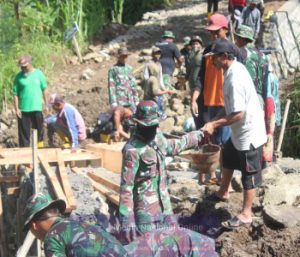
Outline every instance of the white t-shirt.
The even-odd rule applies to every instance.
[[[226,114],[228,115],[234,112],[245,112],[244,118],[232,124],[231,125],[232,132],[231,137],[232,142],[236,149],[240,151],[249,150],[251,144],[256,148],[266,143],[267,138],[266,135],[266,131],[264,119],[264,113],[262,109],[251,77],[244,65],[236,61],[234,61],[224,75],[224,81],[223,90]]]

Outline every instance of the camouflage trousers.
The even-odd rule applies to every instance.
[[[171,75],[167,74],[163,74],[163,81],[165,88],[171,90],[175,90],[175,89],[172,85],[171,79]]]
[[[170,226],[164,226],[145,233],[138,237],[138,239],[125,246],[129,256],[132,257],[152,257],[150,256],[161,257],[171,256],[173,257],[178,256],[182,256],[186,257],[190,256],[195,257],[217,257],[218,255],[215,251],[215,247],[214,240],[207,237],[196,232],[174,225]]]

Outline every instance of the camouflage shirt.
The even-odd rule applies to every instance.
[[[244,61],[244,64],[248,71],[254,83],[257,93],[265,99],[266,90],[267,82],[268,64],[268,60],[265,55],[258,50],[253,46],[249,45],[251,46],[244,47],[241,51],[246,51],[246,57]]]
[[[111,68],[108,73],[108,86],[109,102],[112,107],[120,106],[127,107],[131,106],[134,110],[139,101],[138,92],[137,92],[135,79],[132,73],[132,67],[126,64],[124,66],[116,65]]]
[[[48,257],[83,257],[116,256],[127,256],[126,250],[124,248],[114,237],[105,231],[100,226],[81,223],[67,219],[58,218],[54,223],[46,235],[44,242],[45,256]]]
[[[120,200],[119,210],[120,216],[120,220],[122,227],[129,227],[152,223],[163,220],[165,216],[172,215],[173,213],[167,186],[167,182],[165,166],[165,159],[167,155],[175,155],[186,149],[197,146],[203,137],[203,133],[199,131],[193,131],[179,139],[166,139],[161,132],[158,132],[154,140],[148,144],[139,139],[139,137],[135,135],[128,141],[123,150],[123,161],[121,177]]]

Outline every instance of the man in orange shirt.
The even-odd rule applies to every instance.
[[[216,116],[224,107],[224,98],[222,88],[224,80],[223,71],[222,69],[218,70],[213,64],[212,60],[212,56],[206,56],[202,61],[199,77],[196,83],[192,98],[192,112],[194,116],[196,127],[198,129],[202,127],[207,122],[213,120]],[[211,16],[210,21],[210,25],[206,28],[211,34],[212,40],[220,39],[227,40],[226,36],[228,29],[228,19],[223,15],[218,13]],[[231,131],[229,126],[225,126],[216,130],[212,138],[213,143],[220,145],[225,144],[230,137]],[[210,52],[214,42],[204,49],[203,55]],[[238,61],[242,61],[240,53],[237,47],[235,55]],[[214,173],[212,174],[211,181],[216,181]],[[200,182],[204,183],[204,175]]]

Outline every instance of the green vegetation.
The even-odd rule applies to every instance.
[[[0,114],[4,100],[9,101],[11,98],[11,90],[14,77],[19,70],[16,64],[19,57],[24,54],[30,54],[33,58],[33,65],[42,69],[48,76],[54,64],[51,60],[52,55],[63,56],[66,51],[66,48],[72,45],[63,41],[64,33],[76,22],[79,28],[78,39],[82,48],[86,46],[91,39],[100,34],[103,27],[107,22],[111,21],[120,23],[123,21],[132,24],[138,21],[142,16],[144,12],[152,10],[156,8],[160,8],[164,5],[169,5],[176,0],[0,0]]]
[[[286,131],[284,137],[283,151],[285,156],[290,156],[296,158],[300,158],[300,143],[299,145],[300,139],[300,77],[296,77],[293,89],[288,95],[286,99],[288,98],[292,100],[290,108],[286,127]]]

